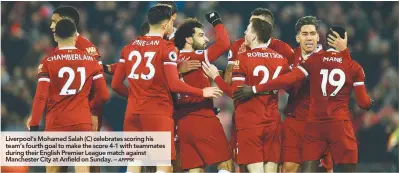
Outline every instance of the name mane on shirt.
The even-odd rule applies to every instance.
[[[342,63],[342,58],[340,57],[323,57],[323,62],[335,62]]]
[[[47,61],[51,61],[64,60],[87,60],[94,61],[94,58],[88,55],[74,54],[56,54],[58,55],[54,55],[47,58]]]
[[[250,52],[246,54],[248,55],[247,56],[250,58],[274,58],[283,59],[283,56],[277,53],[269,52]]]
[[[160,40],[151,40],[147,41],[143,40],[135,40],[132,44],[132,45],[145,46],[156,46],[160,44]]]

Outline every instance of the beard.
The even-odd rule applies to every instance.
[[[194,50],[205,50],[206,48],[206,43],[202,44],[201,44],[194,40],[193,43],[193,45],[192,46]]]

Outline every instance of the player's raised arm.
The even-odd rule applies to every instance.
[[[123,83],[126,77],[125,59],[124,59],[122,55],[121,58],[117,66],[116,71],[112,80],[111,86],[114,91],[119,95],[123,97],[128,98],[129,92],[128,94],[128,89]]]
[[[205,60],[210,62],[214,61],[228,50],[230,46],[230,39],[218,13],[216,12],[212,12],[205,15],[205,16],[209,23],[211,23],[214,27],[216,31],[216,40],[215,44],[211,45],[206,51],[205,49]]]
[[[108,91],[104,77],[102,72],[101,71],[103,70],[99,70],[99,72],[95,74],[92,78],[93,82],[92,85],[94,96],[92,100],[89,103],[91,110],[92,115],[100,115],[98,114],[100,113],[95,111],[100,110],[102,109],[99,109],[104,103],[108,101],[110,97]]]
[[[224,75],[224,79],[227,84],[231,85],[232,83],[232,72],[233,68],[232,68],[235,61],[236,60],[239,48],[241,46],[242,42],[240,40],[236,40],[232,45],[228,54],[228,63],[226,67],[226,69]]]
[[[48,98],[50,85],[50,79],[46,61],[44,61],[39,65],[38,70],[38,82],[32,108],[32,117],[30,122],[29,123],[30,129],[28,130],[33,131],[38,131],[39,127],[39,124],[44,110],[46,106],[46,103]]]

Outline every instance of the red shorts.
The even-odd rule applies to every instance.
[[[62,127],[56,127],[54,128],[50,127],[46,127],[45,131],[92,131],[92,125],[90,124],[75,124],[77,125],[73,125]]]
[[[278,122],[278,124],[274,124],[269,126],[237,130],[237,164],[248,164],[260,162],[271,162],[280,163],[281,141],[281,126]]]
[[[174,134],[174,121],[171,116],[157,115],[147,115],[129,114],[125,116],[123,128],[123,131],[166,131],[171,133],[171,159],[175,161],[176,155],[175,151]]]
[[[193,116],[190,115],[182,118],[178,122],[178,129],[180,149],[181,165],[181,169],[188,169],[200,167],[210,165],[232,159],[231,149],[226,136],[223,129],[222,125],[217,117],[213,117]]]
[[[302,157],[302,161],[308,161],[319,160],[325,153],[329,148],[331,151],[332,159],[334,162],[334,164],[357,163],[358,159],[358,150],[357,143],[354,132],[352,127],[352,123],[348,120],[340,120],[342,121],[324,122],[309,122],[306,124],[303,144]]]
[[[282,149],[281,154],[282,162],[287,162],[302,163],[301,158],[301,153],[303,137],[306,121],[299,121],[294,118],[290,117],[289,117],[284,120],[282,130]]]

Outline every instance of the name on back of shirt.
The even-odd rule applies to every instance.
[[[160,44],[160,41],[158,40],[148,40],[150,41],[142,40],[135,40],[132,44],[132,45],[145,46],[156,46]]]
[[[335,62],[342,63],[342,58],[340,57],[323,57],[323,62]]]
[[[246,54],[248,55],[247,56],[250,58],[274,58],[283,59],[283,56],[277,53],[269,52],[250,52]]]
[[[58,55],[51,56],[47,58],[47,61],[65,60],[69,60],[67,61],[74,60],[85,60],[94,61],[94,58],[92,56],[79,54],[56,54]]]

